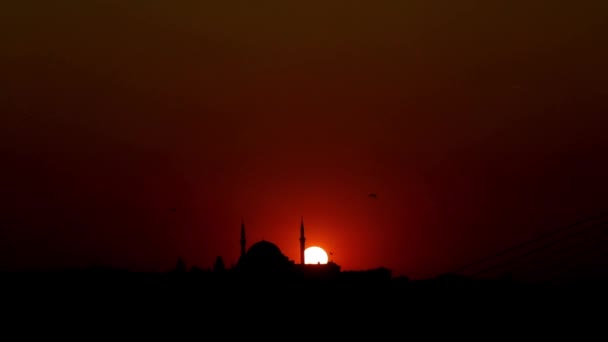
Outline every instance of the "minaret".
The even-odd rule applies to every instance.
[[[300,242],[300,261],[302,265],[305,264],[305,256],[304,252],[305,248],[305,241],[306,239],[304,233],[304,228],[303,219],[302,217],[300,232],[300,236],[299,240]]]
[[[245,226],[243,221],[242,219],[241,228],[241,237],[240,241],[241,249],[241,256],[243,256],[246,252],[246,243],[245,230]]]

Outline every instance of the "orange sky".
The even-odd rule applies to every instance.
[[[219,254],[230,264],[238,257],[239,224],[244,218],[250,243],[263,238],[275,242],[292,259],[297,259],[299,220],[304,217],[309,243],[324,247],[344,269],[360,269],[383,266],[416,278],[444,272],[561,224],[605,209],[608,139],[605,134],[608,87],[607,3],[593,0],[560,5],[554,1],[335,1],[269,2],[135,2],[25,1],[0,5],[0,98],[1,208],[0,265],[6,268],[99,264],[120,265],[137,269],[167,269],[180,255],[190,264],[208,268]],[[377,200],[367,197],[368,192],[378,192]]]

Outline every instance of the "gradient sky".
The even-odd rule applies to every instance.
[[[309,245],[323,246],[344,269],[363,269],[384,266],[414,278],[433,276],[608,207],[608,118],[608,5],[606,1],[454,1],[422,0],[400,1],[189,1],[23,1],[0,4],[0,269],[48,268],[94,264],[120,266],[138,270],[166,270],[181,255],[190,266],[210,267],[218,254],[230,265],[238,258],[241,217],[246,222],[249,244],[264,238],[276,243],[289,258],[297,260],[300,218],[304,218]],[[376,200],[366,195],[376,191]]]

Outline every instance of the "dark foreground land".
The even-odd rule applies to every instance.
[[[254,333],[269,330],[280,336],[307,336],[311,334],[332,334],[352,338],[370,331],[389,335],[422,328],[419,324],[434,325],[426,333],[438,333],[450,326],[480,327],[511,330],[550,325],[553,329],[571,327],[577,320],[605,327],[606,311],[606,281],[599,281],[547,287],[502,280],[474,280],[453,276],[445,276],[427,280],[411,281],[403,278],[356,280],[348,279],[318,280],[301,280],[261,277],[240,278],[236,277],[204,276],[186,273],[77,272],[52,273],[2,273],[2,308],[4,317],[21,322],[61,320],[63,324],[94,325],[98,329],[114,329],[118,326],[142,326],[147,332],[177,324],[182,329],[198,329],[226,334],[221,340],[244,333]]]
[[[505,279],[477,280],[454,275],[447,275],[425,280],[410,280],[406,278],[378,278],[296,279],[277,276],[239,276],[186,273],[145,273],[121,271],[67,271],[63,272],[26,272],[0,273],[3,297],[8,300],[34,298],[69,302],[75,300],[84,303],[88,301],[122,301],[126,304],[139,302],[198,303],[229,305],[243,305],[261,303],[266,305],[293,302],[297,301],[305,306],[320,304],[327,308],[333,304],[353,303],[395,306],[406,305],[443,304],[447,305],[467,302],[471,305],[503,305],[527,303],[531,305],[536,301],[559,299],[563,301],[601,300],[604,294],[608,295],[608,280],[601,279],[550,285],[532,284]]]

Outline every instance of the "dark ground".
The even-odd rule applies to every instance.
[[[204,277],[187,273],[73,272],[56,273],[6,273],[2,275],[2,308],[4,316],[13,319],[30,321],[34,319],[51,320],[64,317],[64,322],[84,320],[93,324],[117,320],[135,323],[142,320],[151,328],[160,328],[175,320],[184,322],[182,328],[219,329],[228,333],[237,333],[235,326],[249,326],[272,330],[282,326],[287,327],[307,326],[312,330],[337,331],[376,329],[383,331],[400,331],[413,324],[412,328],[420,328],[415,322],[461,324],[478,326],[482,323],[507,327],[515,322],[528,322],[537,326],[549,321],[556,328],[562,327],[557,322],[586,318],[601,319],[606,318],[606,281],[558,287],[543,287],[503,280],[475,280],[453,276],[447,276],[421,281],[409,281],[404,278],[395,278],[385,281],[358,281],[332,280],[300,281],[281,279],[237,279],[217,277]]]

